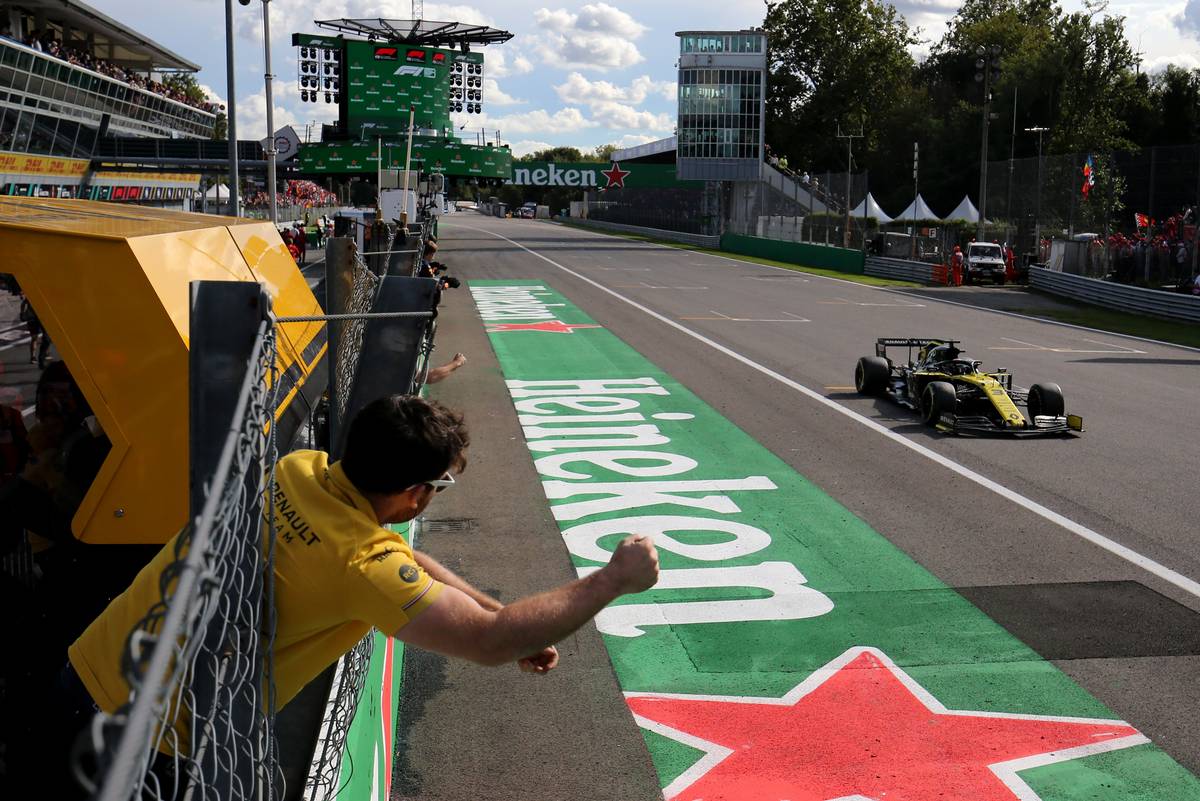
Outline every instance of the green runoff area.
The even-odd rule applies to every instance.
[[[663,568],[657,585],[645,593],[621,598],[595,618],[668,799],[827,801],[834,798],[1086,801],[1178,801],[1200,798],[1200,782],[1068,677],[672,378],[543,282],[478,280],[469,287],[498,359],[553,514],[581,577],[601,568],[621,538],[632,532],[654,535]]]

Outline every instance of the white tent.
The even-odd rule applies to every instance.
[[[941,220],[940,216],[934,213],[928,206],[921,195],[918,194],[915,200],[902,212],[893,220],[896,222],[912,221],[915,217],[916,220]]]
[[[205,194],[206,199],[219,199],[228,201],[230,196],[230,190],[226,184],[214,184]]]
[[[980,218],[978,210],[971,201],[968,196],[964,196],[963,200],[958,205],[944,220],[949,221],[963,220],[972,223],[978,223]]]
[[[851,212],[851,218],[874,217],[880,225],[891,222],[893,218],[886,214],[872,196],[869,192],[865,199],[856,207]]]

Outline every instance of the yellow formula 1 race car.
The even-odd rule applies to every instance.
[[[860,394],[886,396],[920,413],[925,423],[942,431],[959,434],[995,434],[1020,436],[1062,434],[1082,431],[1082,417],[1066,414],[1062,389],[1055,383],[1035,383],[1027,390],[1013,387],[1011,375],[1003,368],[991,373],[980,370],[982,362],[964,357],[957,340],[922,338],[879,338],[876,344],[876,355],[860,357],[855,370],[855,387]],[[888,354],[888,348],[908,348],[907,361],[898,364]]]

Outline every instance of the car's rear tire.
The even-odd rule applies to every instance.
[[[1065,415],[1065,400],[1060,386],[1054,383],[1039,383],[1031,386],[1028,395],[1028,410],[1031,418],[1043,415],[1059,417]]]
[[[855,369],[855,387],[858,393],[864,395],[877,395],[882,393],[886,387],[891,375],[891,371],[887,359],[880,357],[864,356],[859,359]]]
[[[921,398],[921,410],[924,423],[934,427],[945,413],[953,414],[956,409],[957,398],[953,384],[943,381],[933,381],[926,385]]]

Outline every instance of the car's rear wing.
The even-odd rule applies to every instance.
[[[906,347],[910,349],[915,347],[920,348],[932,343],[957,346],[962,340],[935,338],[888,338],[884,337],[877,339],[875,351],[877,356],[886,357],[886,349],[890,347]]]

